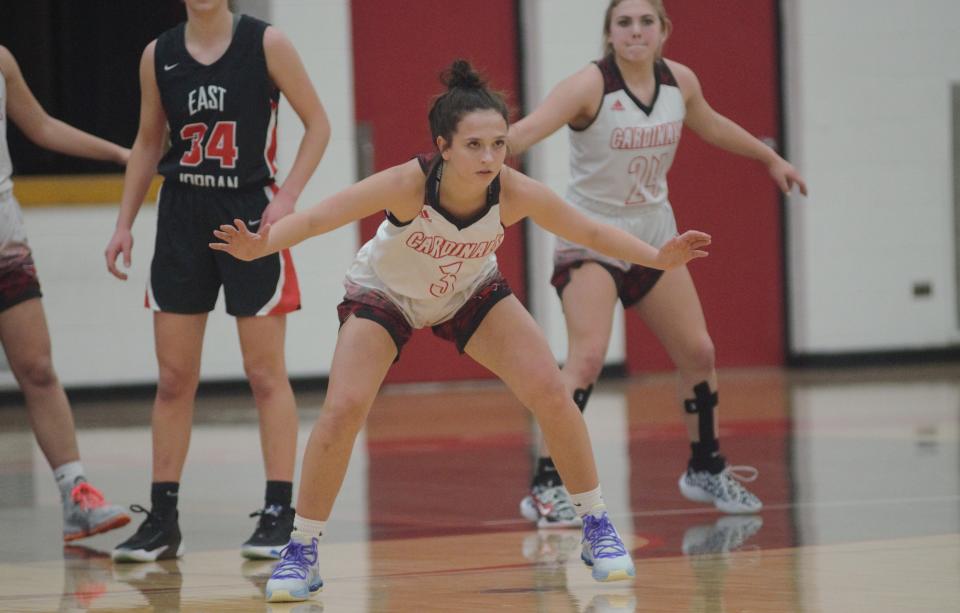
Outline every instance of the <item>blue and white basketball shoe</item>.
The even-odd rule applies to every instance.
[[[636,575],[635,566],[620,537],[604,510],[598,515],[590,513],[583,517],[583,530],[581,558],[585,564],[592,568],[592,575],[595,580],[602,582],[633,579]]]
[[[266,584],[265,593],[267,602],[293,602],[306,600],[322,589],[323,585],[318,566],[318,539],[298,531],[292,531],[289,543],[280,551],[280,560]]]

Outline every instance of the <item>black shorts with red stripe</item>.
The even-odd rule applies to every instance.
[[[572,270],[579,268],[586,262],[592,262],[600,265],[610,274],[615,284],[618,296],[625,309],[635,305],[650,292],[665,271],[659,269],[649,268],[638,265],[633,265],[626,271],[601,261],[591,260],[575,260],[556,265],[550,282],[556,289],[558,296],[562,299],[563,291],[570,282]]]
[[[465,352],[465,347],[491,309],[501,300],[511,295],[512,291],[504,277],[498,272],[476,290],[467,302],[449,319],[431,327],[435,336],[454,343],[461,354]],[[346,298],[337,306],[341,327],[351,315],[378,323],[389,333],[397,348],[397,359],[412,334],[413,329],[399,308],[385,295],[375,290],[354,293],[354,298]]]
[[[237,260],[228,254],[210,249],[209,243],[218,241],[211,232],[223,224],[233,224],[234,219],[242,219],[253,232],[257,230],[263,212],[273,192],[270,187],[232,191],[184,186],[168,181],[163,184],[159,198],[156,242],[145,303],[147,307],[157,311],[184,314],[206,313],[214,309],[221,285],[224,291],[227,313],[236,317],[283,314],[300,309],[300,293],[292,258],[287,250],[248,262]]]

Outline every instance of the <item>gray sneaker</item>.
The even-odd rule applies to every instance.
[[[744,513],[749,514],[756,513],[762,509],[763,504],[756,496],[741,485],[739,481],[752,482],[757,478],[758,472],[756,468],[745,466],[728,466],[722,471],[714,475],[708,471],[685,471],[679,481],[679,488],[684,497],[695,502],[711,503],[722,512],[736,514]]]
[[[64,520],[63,541],[68,542],[73,541],[121,527],[130,522],[130,517],[122,507],[107,504],[101,492],[85,481],[81,481],[72,490],[70,495],[64,502],[63,512]]]
[[[531,489],[530,494],[523,499],[520,504],[520,511],[522,516],[529,521],[534,522],[540,528],[580,528],[583,522],[577,514],[569,495],[564,486],[548,486],[536,485]]]

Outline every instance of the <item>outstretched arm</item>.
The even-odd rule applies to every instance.
[[[69,155],[98,160],[109,161],[122,165],[126,164],[130,154],[130,150],[75,128],[49,115],[38,102],[29,88],[13,55],[5,48],[0,45],[0,69],[6,81],[8,98],[7,111],[13,121],[23,132],[29,140],[46,149]]]
[[[238,259],[247,261],[259,258],[293,246],[311,237],[325,233],[385,209],[388,203],[394,215],[401,219],[414,218],[422,205],[422,175],[417,160],[391,168],[371,176],[327,198],[310,208],[292,213],[272,224],[264,224],[259,234],[250,232],[242,220],[236,219],[233,225],[223,225],[212,233],[223,242],[210,242],[210,248],[228,253]]]
[[[527,116],[510,126],[508,134],[508,142],[511,155],[519,155],[535,144],[546,138],[565,125],[585,123],[593,118],[603,92],[603,78],[597,66],[591,64],[557,84],[540,105]]]
[[[501,212],[505,225],[510,225],[527,216],[546,230],[565,239],[582,245],[605,255],[651,268],[666,270],[684,265],[692,259],[708,256],[703,249],[710,244],[711,236],[698,231],[688,231],[670,240],[659,249],[615,227],[595,221],[568,204],[547,187],[515,171],[505,168],[503,172],[508,175],[502,180],[506,210]]]
[[[279,191],[265,210],[262,218],[264,223],[272,223],[293,211],[296,202],[310,177],[315,170],[329,142],[331,130],[327,115],[296,50],[287,37],[274,27],[268,27],[264,35],[264,48],[270,77],[290,103],[304,125],[305,131],[293,164]]]
[[[705,99],[700,83],[693,71],[681,64],[668,60],[671,69],[680,84],[686,102],[686,115],[684,123],[708,143],[733,153],[760,161],[766,166],[771,177],[782,192],[789,193],[795,184],[803,195],[807,194],[806,184],[795,168],[768,146],[752,135],[736,123],[714,110]]]

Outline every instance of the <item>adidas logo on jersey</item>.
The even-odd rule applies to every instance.
[[[610,108],[610,110],[615,111],[622,111],[626,109],[619,99],[617,99]]]

